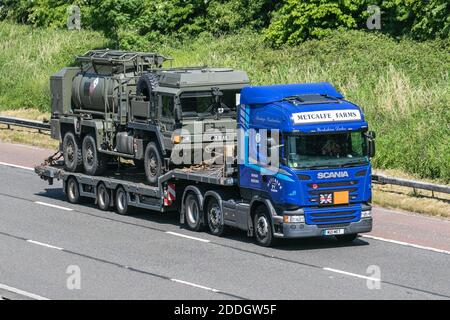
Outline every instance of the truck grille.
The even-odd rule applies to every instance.
[[[360,219],[360,208],[357,206],[341,206],[337,207],[317,207],[309,208],[305,209],[305,215],[306,223],[309,224],[321,225],[330,224],[342,224],[359,221]]]

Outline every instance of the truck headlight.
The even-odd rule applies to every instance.
[[[371,210],[366,210],[368,211],[362,211],[361,216],[361,218],[368,218],[372,217]]]
[[[303,215],[284,215],[283,220],[286,223],[304,223],[305,221],[305,219]]]

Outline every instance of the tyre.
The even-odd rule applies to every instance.
[[[67,181],[66,188],[66,194],[69,202],[73,204],[77,204],[81,202],[81,198],[80,194],[79,185],[77,179],[74,177],[69,177]]]
[[[350,243],[354,241],[357,238],[358,234],[345,234],[343,235],[336,235],[336,237],[339,242],[346,243]]]
[[[148,143],[145,151],[144,162],[145,171],[147,180],[150,185],[156,185],[158,181],[158,177],[162,174],[162,163],[160,153],[154,142]]]
[[[151,96],[158,85],[159,83],[159,76],[153,73],[146,73],[141,76],[138,80],[137,84],[136,85],[136,95],[139,96],[144,96],[144,101],[149,101]]]
[[[77,172],[81,171],[82,167],[82,149],[79,140],[74,133],[69,131],[65,135],[63,141],[63,153],[64,159],[65,169],[70,172]]]
[[[217,236],[223,236],[225,232],[225,226],[223,223],[223,215],[222,210],[216,198],[210,198],[207,204],[205,213],[207,216],[208,225],[210,233]]]
[[[104,183],[100,183],[97,188],[96,197],[97,195],[97,203],[100,210],[106,211],[109,209],[110,205],[110,200],[111,200],[110,196],[110,192],[106,187]]]
[[[202,229],[201,216],[202,212],[200,208],[200,206],[197,195],[193,193],[189,193],[186,197],[185,202],[185,220],[187,224],[189,229],[195,231],[199,231]]]
[[[272,230],[271,221],[268,210],[267,210],[266,206],[262,205],[256,208],[254,218],[254,230],[256,242],[260,245],[266,247],[273,245],[274,239]]]
[[[115,204],[117,213],[123,215],[127,215],[130,213],[130,209],[128,205],[128,197],[127,193],[124,189],[123,187],[120,187],[116,190],[115,195]]]
[[[106,167],[106,159],[103,155],[98,152],[95,139],[90,133],[84,137],[82,147],[82,155],[84,170],[86,174],[93,175],[100,175],[105,171]]]

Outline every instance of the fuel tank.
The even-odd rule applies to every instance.
[[[80,73],[74,77],[72,83],[72,93],[73,109],[102,112],[112,112],[117,113],[119,94],[118,90],[121,79],[124,78],[124,74],[112,77],[110,76],[91,73]]]

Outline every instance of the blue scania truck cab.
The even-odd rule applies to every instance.
[[[375,133],[368,130],[368,124],[360,107],[348,101],[329,83],[300,84],[244,87],[241,91],[237,122],[242,136],[240,140],[242,145],[239,166],[239,185],[241,196],[249,202],[263,201],[265,205],[260,206],[255,215],[253,227],[257,241],[263,245],[270,245],[275,238],[293,238],[323,236],[335,236],[342,241],[353,241],[359,233],[370,232],[372,228],[371,201],[371,168],[370,159],[375,153]],[[280,160],[275,165],[268,162],[269,158]]]

